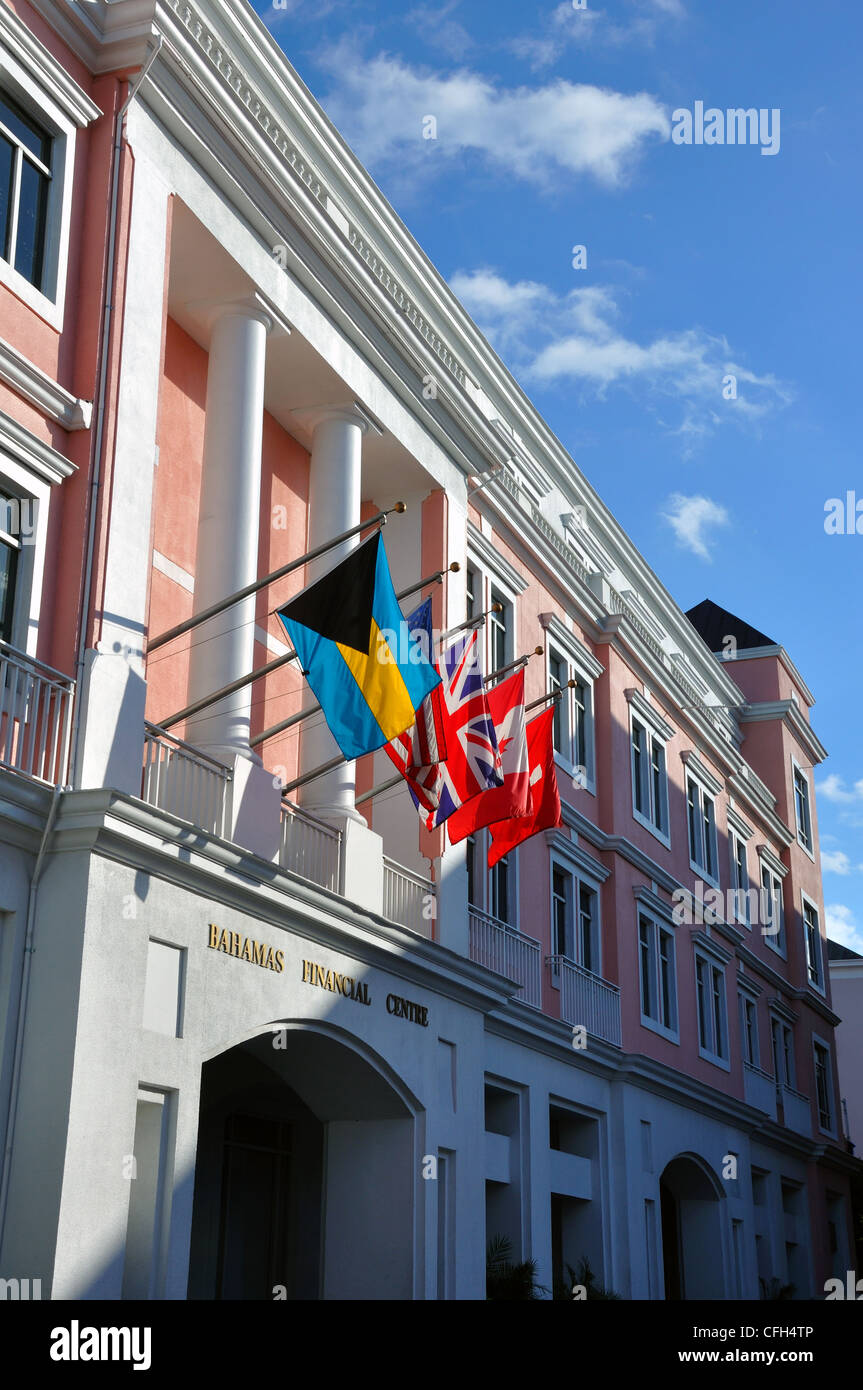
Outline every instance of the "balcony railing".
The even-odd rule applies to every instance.
[[[326,824],[295,805],[283,800],[282,811],[279,862],[282,868],[333,892],[339,891],[340,872],[341,834],[339,830]]]
[[[232,774],[227,767],[158,727],[147,723],[145,731],[142,798],[149,804],[190,822],[204,832],[223,838],[229,838],[231,814]]]
[[[472,906],[469,913],[470,959],[518,983],[521,988],[520,998],[533,1008],[541,1009],[541,943]]]
[[[51,786],[65,786],[68,780],[71,723],[75,684],[72,679],[0,641],[0,764]]]
[[[383,866],[383,917],[430,939],[436,912],[436,888],[432,881],[407,869],[384,856]]]
[[[777,1113],[777,1090],[775,1078],[760,1068],[744,1061],[743,1065],[744,1085],[744,1096],[747,1103],[765,1112],[775,1121]]]
[[[559,987],[561,996],[561,1019],[573,1026],[583,1026],[594,1036],[619,1047],[621,1043],[621,1011],[619,987],[603,979],[563,956],[557,955],[545,958]]]

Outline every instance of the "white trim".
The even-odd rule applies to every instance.
[[[80,128],[99,118],[103,113],[71,77],[68,72],[7,5],[0,3],[0,35],[16,58],[34,81],[51,92],[52,96],[67,118]]]
[[[468,552],[475,555],[480,566],[505,588],[511,591],[514,596],[520,596],[528,587],[528,581],[506,560],[501,556],[492,541],[485,536],[469,519],[467,529],[467,542]]]
[[[154,548],[152,559],[154,569],[177,584],[191,594],[194,594],[195,586],[195,577],[160,552]]]
[[[637,900],[636,907],[636,963],[639,991],[639,1006],[641,1026],[680,1046],[680,1012],[679,977],[677,951],[677,934],[673,924],[666,923],[664,916],[653,912],[649,907]],[[657,1005],[659,1006],[661,987],[659,943],[659,931],[665,932],[671,939],[674,984],[673,1009],[676,1027],[671,1029],[644,1012],[643,986],[641,952],[641,917],[648,919],[653,931],[653,953],[656,965],[655,984],[657,992]]]
[[[41,411],[68,431],[89,430],[91,423],[93,406],[91,402],[75,396],[22,354],[10,343],[0,337],[0,380]]]
[[[758,844],[757,851],[760,860],[762,860],[781,881],[785,879],[789,870],[766,844]]]
[[[545,839],[551,853],[566,861],[569,867],[578,871],[579,875],[587,879],[593,880],[597,888],[607,881],[612,871],[586,853],[563,834],[561,828],[545,831]]]
[[[713,1065],[730,1073],[731,1069],[731,1047],[728,1002],[728,984],[726,970],[727,961],[722,963],[721,957],[714,944],[707,939],[700,936],[694,943],[693,957],[694,977],[694,999],[696,1011],[696,1037],[699,1057]],[[722,974],[722,999],[724,1018],[724,1027],[727,1056],[723,1056],[720,1052],[714,1052],[701,1045],[698,1004],[697,962],[701,959],[712,970]],[[706,1001],[710,1026],[711,1037],[713,1036],[714,1022],[712,1003],[712,983],[711,981],[710,999]]]
[[[558,616],[552,613],[540,613],[539,620],[542,627],[562,650],[586,681],[591,682],[600,678],[605,672],[605,668],[579,638],[569,630]]]
[[[11,633],[11,645],[33,657],[37,655],[41,613],[44,568],[47,549],[47,535],[52,481],[23,462],[4,456],[2,433],[0,433],[0,480],[8,479],[9,485],[7,495],[34,502],[36,514],[35,532],[30,543],[21,544],[19,548]]]
[[[691,770],[687,764],[685,768],[684,786],[685,808],[690,869],[705,882],[719,889],[721,884],[717,815],[717,796],[710,792],[699,776]],[[698,793],[698,819],[700,843],[707,860],[707,845],[703,827],[705,819],[704,810],[706,801],[712,807],[712,848],[715,867],[715,873],[711,875],[706,864],[699,864],[693,855],[693,850],[689,808],[690,783]]]
[[[641,691],[631,687],[624,690],[625,697],[632,708],[638,713],[640,717],[663,742],[667,743],[672,739],[676,731],[650,703]]]
[[[780,719],[788,725],[800,744],[816,765],[826,760],[828,753],[810,725],[801,712],[798,704],[794,699],[749,704],[740,713],[738,717],[741,723],[770,721]]]
[[[734,807],[729,804],[726,807],[726,819],[728,827],[736,833],[743,841],[747,843],[753,838],[754,832],[753,828],[748,824]]]
[[[801,888],[800,892],[801,904],[801,922],[803,934],[803,955],[806,987],[826,1000],[826,986],[827,972],[825,958],[824,939],[822,935],[822,915],[817,902]],[[817,927],[817,935],[819,959],[819,982],[813,983],[809,977],[808,931],[805,911],[807,904],[814,910]]]
[[[550,937],[553,955],[557,955],[602,980],[602,916],[601,885],[604,880],[597,877],[591,868],[583,870],[580,862],[571,858],[569,851],[574,847],[563,842],[560,847],[556,845],[550,846],[548,866],[549,900],[551,904]],[[554,873],[556,868],[568,876],[573,886],[570,927],[574,954],[569,956],[565,950],[556,950],[554,934]],[[580,941],[580,914],[579,891],[582,884],[594,894],[596,909],[590,948],[597,958],[594,964],[587,966],[578,956]],[[552,969],[552,979],[556,981],[559,989],[559,973]],[[588,856],[581,855],[581,860],[588,860]]]
[[[0,410],[0,457],[4,452],[14,459],[35,476],[54,487],[78,471],[76,465],[41,440],[19,422]]]
[[[813,1094],[811,1098],[816,1115],[817,1125],[819,1132],[835,1138],[839,1132],[837,1123],[842,1102],[837,1103],[836,1088],[834,1082],[834,1055],[832,1047],[828,1041],[814,1032],[810,1036],[811,1054],[813,1069]],[[815,1068],[815,1045],[821,1046],[826,1052],[828,1060],[828,1082],[831,1119],[831,1126],[828,1130],[822,1126],[820,1120],[820,1111],[817,1090],[817,1080]]]
[[[807,774],[807,769],[798,762],[792,752],[790,756],[792,768],[792,784],[791,788],[794,814],[797,847],[804,852],[811,861],[815,864],[815,855],[814,850],[815,842],[813,813],[814,797],[813,785]],[[806,789],[806,808],[810,842],[809,847],[802,841],[797,806],[797,791],[795,774],[798,772],[802,775]]]
[[[704,764],[693,749],[688,748],[681,751],[681,758],[685,765],[687,773],[702,784],[703,789],[709,792],[713,798],[718,798],[725,789],[724,783],[717,778]]]

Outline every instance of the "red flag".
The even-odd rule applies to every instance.
[[[408,782],[415,800],[426,814],[435,812],[440,805],[441,766],[446,760],[446,748],[441,701],[441,687],[437,686],[416,712],[416,724],[385,746],[384,751]]]
[[[527,725],[527,738],[532,806],[530,815],[505,821],[492,825],[488,864],[492,867],[518,845],[543,830],[563,825],[554,757],[553,738],[553,726],[554,710],[552,706]]]
[[[493,720],[502,762],[503,784],[471,799],[448,818],[447,825],[451,843],[457,843],[478,829],[496,822],[529,815],[531,810],[530,779],[524,705],[524,669],[487,692],[488,708]]]

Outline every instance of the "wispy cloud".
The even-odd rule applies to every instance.
[[[686,496],[676,492],[668,498],[660,515],[672,528],[680,546],[708,562],[712,561],[711,547],[717,542],[716,530],[730,524],[730,517],[725,507],[704,496]]]
[[[494,345],[527,380],[544,385],[574,384],[600,398],[615,386],[641,392],[648,405],[658,416],[661,401],[671,398],[683,404],[682,419],[676,422],[659,421],[669,434],[680,437],[685,455],[693,452],[699,442],[727,420],[751,430],[762,418],[791,400],[791,391],[771,374],[757,374],[740,364],[725,338],[693,327],[640,342],[623,330],[619,292],[613,286],[591,286],[561,295],[537,280],[509,282],[492,267],[458,272],[451,278],[450,285]],[[737,399],[724,399],[723,384],[730,374],[737,379]]]
[[[469,54],[477,48],[477,44],[467,29],[454,15],[460,4],[460,0],[451,0],[442,6],[420,5],[408,12],[405,18],[406,23],[420,32],[425,42],[431,47],[436,48],[455,61],[464,61]]]
[[[839,804],[850,804],[863,801],[863,779],[856,780],[852,788],[846,787],[844,779],[836,773],[829,775],[816,784],[816,792],[817,796]]]
[[[561,0],[534,32],[517,35],[506,42],[506,47],[536,72],[556,64],[570,47],[605,47],[616,48],[632,45],[652,46],[669,22],[685,19],[686,11],[681,0],[630,0],[629,12],[615,19],[592,3],[584,8],[575,8],[570,0]]]
[[[825,921],[827,936],[831,939],[863,955],[863,932],[850,908],[841,904],[825,904]]]
[[[863,864],[854,864],[847,854],[840,850],[833,851],[827,850],[821,850],[821,867],[823,873],[830,873],[841,876],[847,876],[855,872],[863,872]]]
[[[561,174],[570,178],[589,177],[608,188],[623,185],[650,144],[668,140],[671,126],[664,106],[648,93],[626,94],[586,84],[574,84],[560,79],[541,86],[507,87],[466,68],[444,73],[413,67],[397,56],[382,53],[373,58],[362,58],[351,40],[346,39],[320,57],[334,84],[324,102],[329,115],[365,161],[379,172],[392,172],[404,181],[442,174],[448,162],[472,154],[508,176],[552,190],[560,186]],[[424,121],[431,115],[436,123],[436,139],[423,138]]]

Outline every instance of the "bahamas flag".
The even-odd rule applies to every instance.
[[[382,540],[379,530],[325,576],[303,591],[278,614],[298,654],[309,684],[322,708],[328,726],[346,758],[352,759],[382,747],[414,724],[418,708],[441,680],[421,642],[413,639],[396,597]]]

